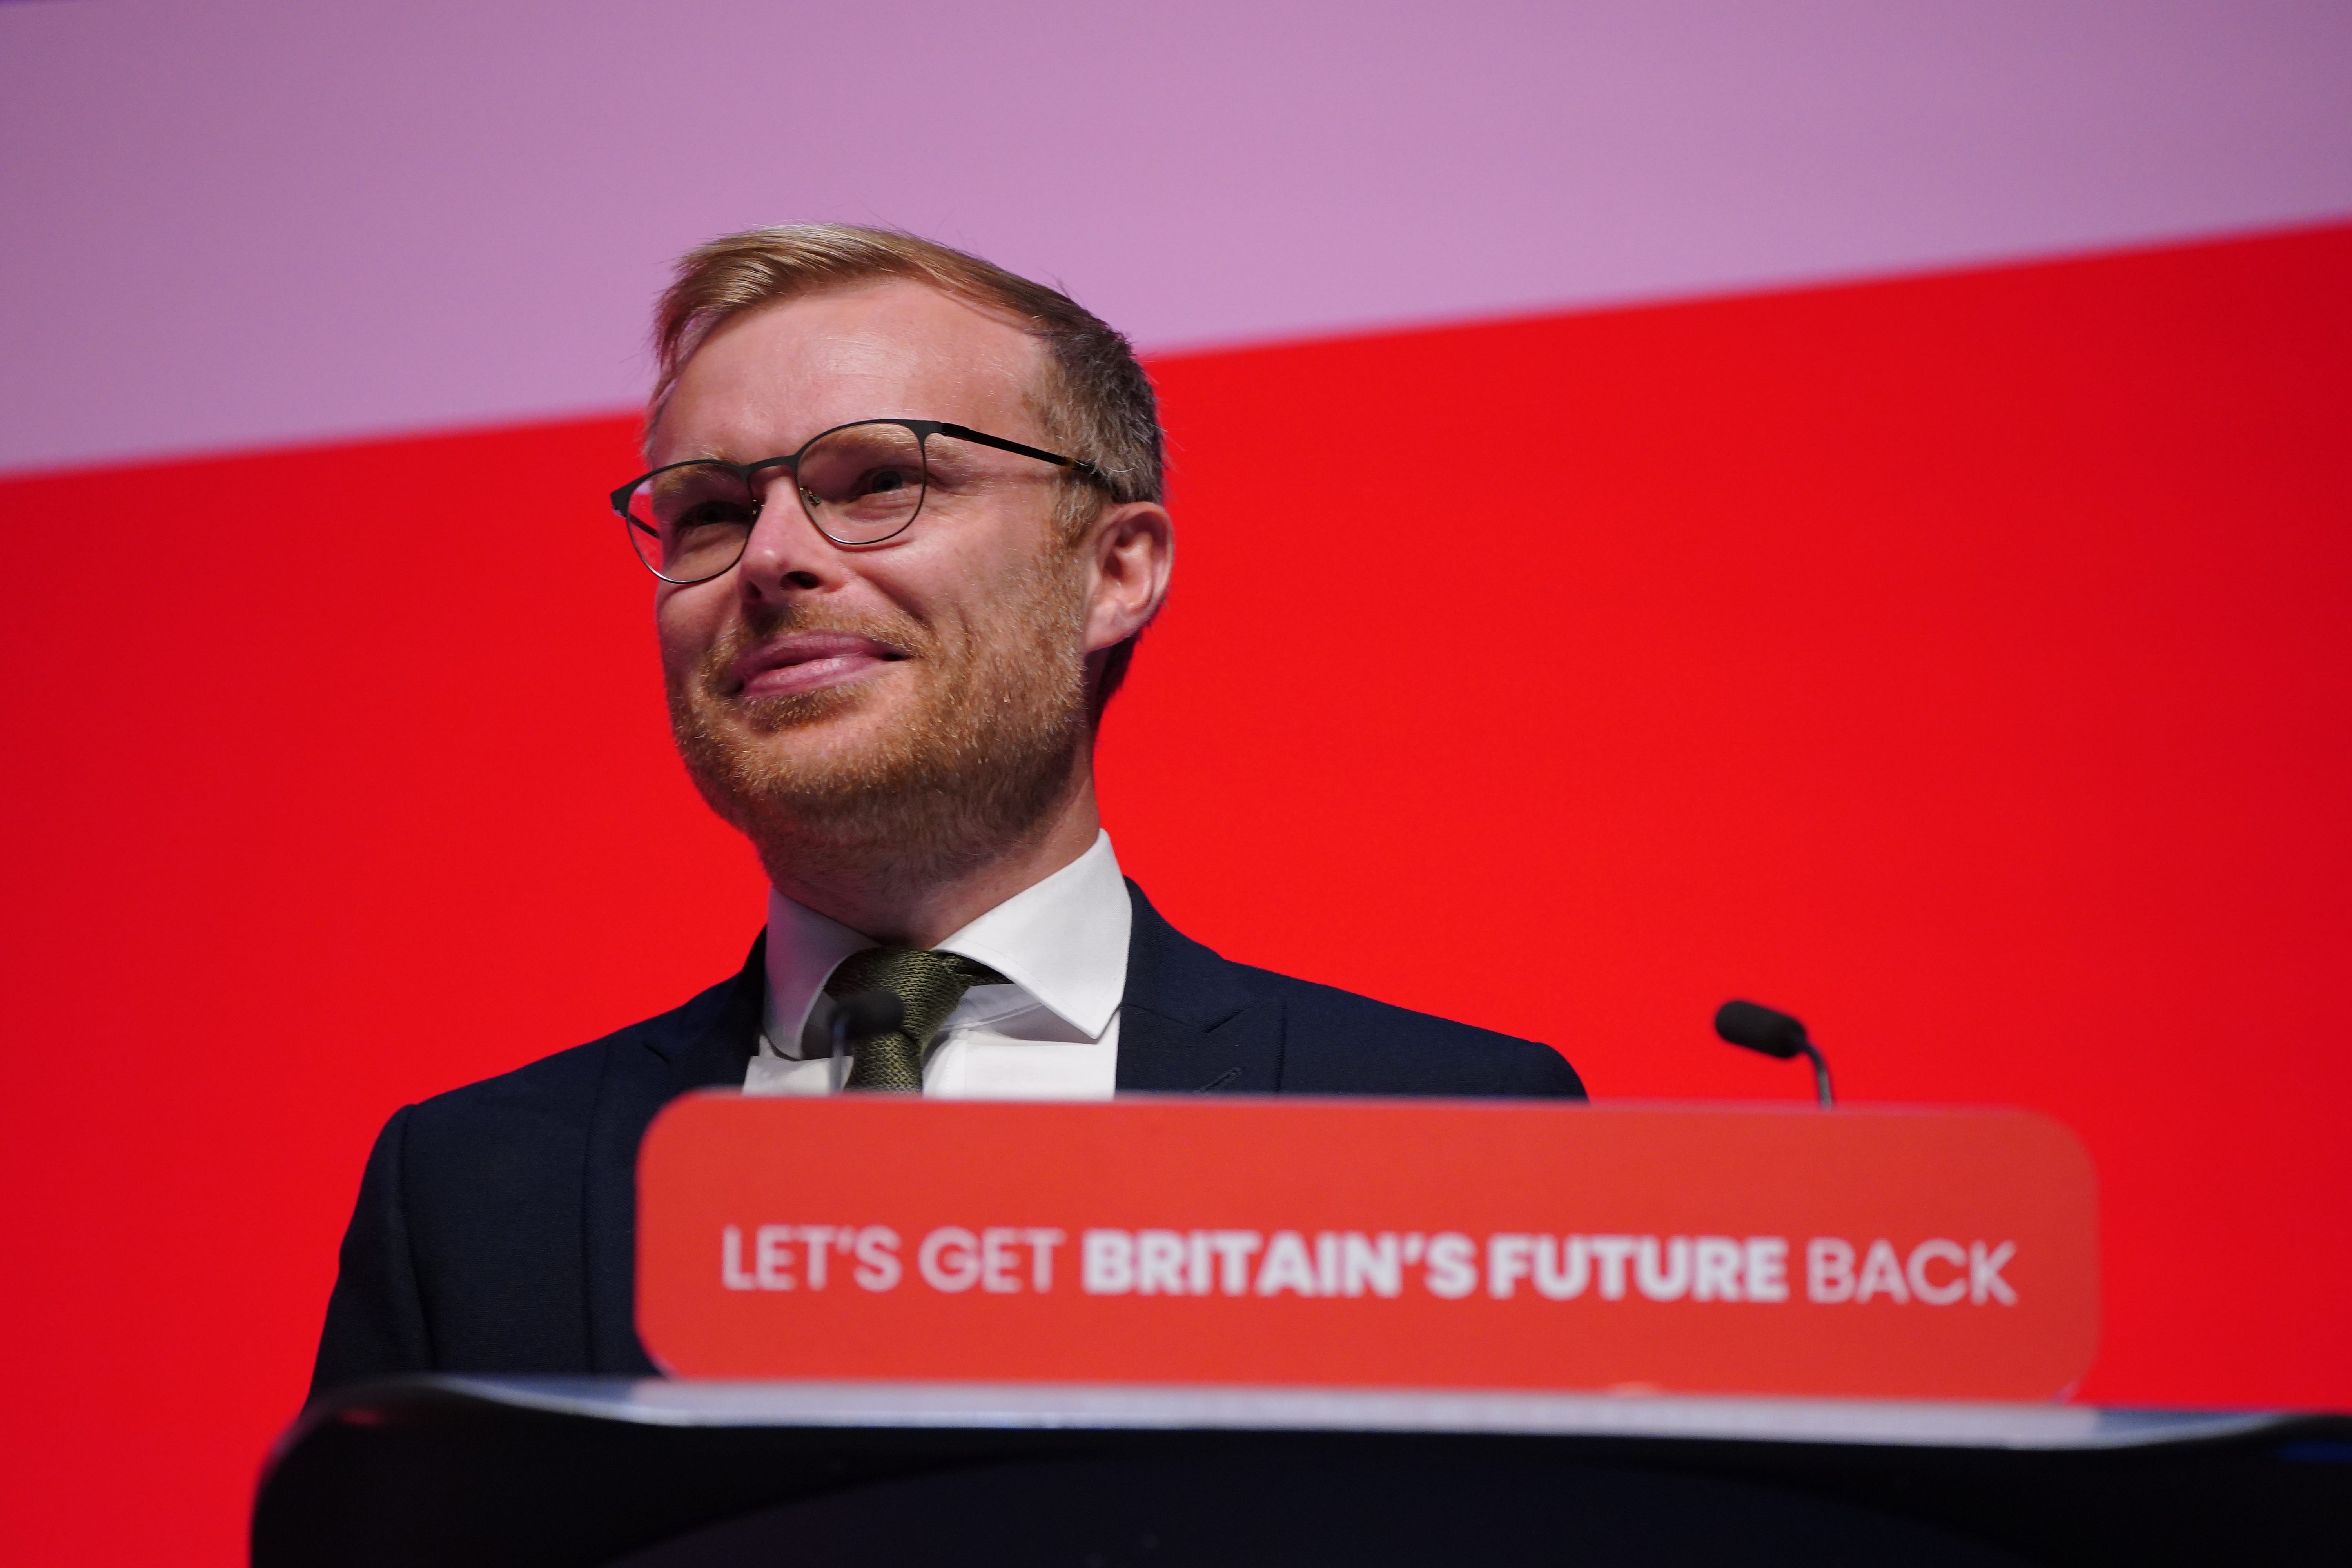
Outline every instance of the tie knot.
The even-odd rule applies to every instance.
[[[876,947],[854,953],[838,964],[824,989],[835,999],[877,990],[897,997],[903,1010],[903,1022],[897,1031],[848,1042],[855,1053],[847,1087],[920,1092],[922,1062],[940,1028],[971,985],[1006,984],[1004,977],[982,964],[956,953],[901,947]]]

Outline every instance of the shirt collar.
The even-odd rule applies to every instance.
[[[937,944],[1000,972],[1021,994],[997,1002],[992,986],[972,996],[993,1016],[1040,1005],[1090,1039],[1100,1037],[1118,1012],[1124,992],[1133,910],[1108,833],[1099,832],[1093,845],[1075,860],[985,912]],[[796,1042],[831,972],[851,953],[877,944],[874,940],[771,889],[766,961],[765,1033],[771,1043]]]

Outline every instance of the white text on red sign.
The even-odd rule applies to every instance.
[[[1784,1303],[1792,1300],[1791,1263],[1801,1277],[1801,1299],[1818,1304],[2016,1305],[2019,1296],[2003,1271],[2016,1259],[2014,1242],[1931,1237],[1901,1247],[1890,1238],[1811,1237],[1794,1256],[1789,1237],[1524,1233],[1276,1231],[1090,1227],[1078,1237],[1076,1286],[1087,1295],[1274,1297],[1394,1299],[1413,1289],[1443,1300],[1528,1296],[1549,1300]],[[897,1289],[909,1276],[901,1234],[892,1226],[773,1224],[721,1227],[721,1282],[730,1290],[824,1290],[840,1281],[872,1293]],[[942,1226],[928,1231],[915,1246],[912,1277],[939,1293],[1049,1293],[1066,1281],[1068,1233],[1054,1226]]]

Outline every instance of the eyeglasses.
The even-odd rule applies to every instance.
[[[722,575],[739,562],[764,505],[763,469],[790,473],[803,512],[826,538],[845,547],[880,543],[907,530],[920,511],[930,486],[928,441],[938,435],[1054,464],[1097,484],[1108,479],[1097,465],[941,421],[873,418],[836,426],[812,437],[798,452],[743,465],[709,459],[677,463],[654,470],[613,491],[610,499],[639,558],[659,579],[675,584],[697,584]]]

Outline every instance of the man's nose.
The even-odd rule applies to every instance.
[[[818,531],[801,504],[795,478],[788,472],[778,472],[765,481],[762,503],[739,565],[739,577],[744,596],[756,601],[775,601],[838,585],[844,577],[841,552]]]

